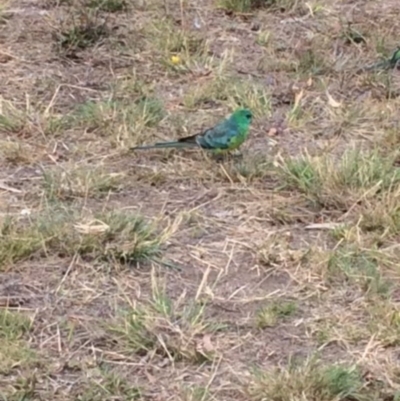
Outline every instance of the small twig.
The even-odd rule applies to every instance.
[[[78,255],[79,254],[75,253],[71,261],[71,262],[68,267],[67,270],[61,280],[55,292],[57,294],[61,288],[64,282],[75,264]]]
[[[228,179],[232,186],[234,183],[232,179],[229,175],[226,170],[223,166],[222,163],[220,166],[224,174]]]
[[[58,85],[58,86],[55,91],[51,100],[44,113],[44,116],[47,117],[51,109],[54,105],[55,100],[59,92],[62,85]]]
[[[17,193],[21,193],[22,191],[15,188],[10,187],[5,184],[2,182],[0,182],[0,189],[2,189],[10,192]]]

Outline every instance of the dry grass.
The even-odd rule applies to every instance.
[[[222,0],[217,2],[93,0],[43,1],[30,6],[18,1],[0,6],[0,35],[6,45],[0,50],[0,81],[5,82],[0,101],[0,355],[0,397],[5,400],[65,400],[298,401],[396,401],[400,393],[398,354],[400,326],[399,285],[400,182],[399,139],[400,74],[391,54],[397,47],[399,5],[394,0],[380,4],[372,0],[363,2]],[[156,150],[130,153],[130,146],[192,134],[212,125],[238,107],[249,107],[255,115],[249,140],[242,146],[242,156],[217,160],[198,150]]]
[[[44,256],[55,254],[62,257],[79,255],[83,257],[94,259],[106,259],[112,261],[121,261],[130,263],[148,259],[158,255],[161,238],[156,236],[150,226],[146,224],[142,217],[134,213],[110,211],[105,211],[89,216],[77,208],[60,206],[56,204],[46,208],[25,219],[19,219],[8,217],[3,221],[1,229],[0,256],[0,269],[10,269],[12,264],[21,260],[28,259],[35,255]]]

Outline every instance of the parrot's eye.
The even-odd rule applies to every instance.
[[[245,115],[246,118],[250,120],[252,119],[252,114],[249,112],[248,111]]]

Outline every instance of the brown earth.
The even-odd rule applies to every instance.
[[[399,71],[359,71],[395,49],[398,44],[400,5],[393,1],[274,1],[274,5],[242,12],[228,11],[240,0],[226,2],[153,0],[147,2],[111,0],[89,2],[15,0],[0,8],[0,211],[1,215],[0,277],[0,393],[4,400],[279,400],[397,400],[400,383],[398,367],[400,326],[398,295],[399,188],[397,171]],[[249,139],[242,148],[242,157],[228,157],[219,162],[198,150],[129,152],[129,146],[191,134],[218,121],[240,105],[250,107],[256,114]],[[142,216],[151,226],[149,239],[136,233],[118,240],[121,229],[98,245],[105,222],[100,216],[110,210],[122,216]],[[161,252],[137,257],[138,249],[153,239]],[[129,265],[120,260],[120,253],[136,255]],[[87,252],[86,241],[98,244]],[[103,9],[123,5],[122,10]]]

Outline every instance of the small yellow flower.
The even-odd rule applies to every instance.
[[[171,57],[171,60],[172,64],[176,65],[181,63],[181,58],[179,56],[175,56],[175,55]]]

